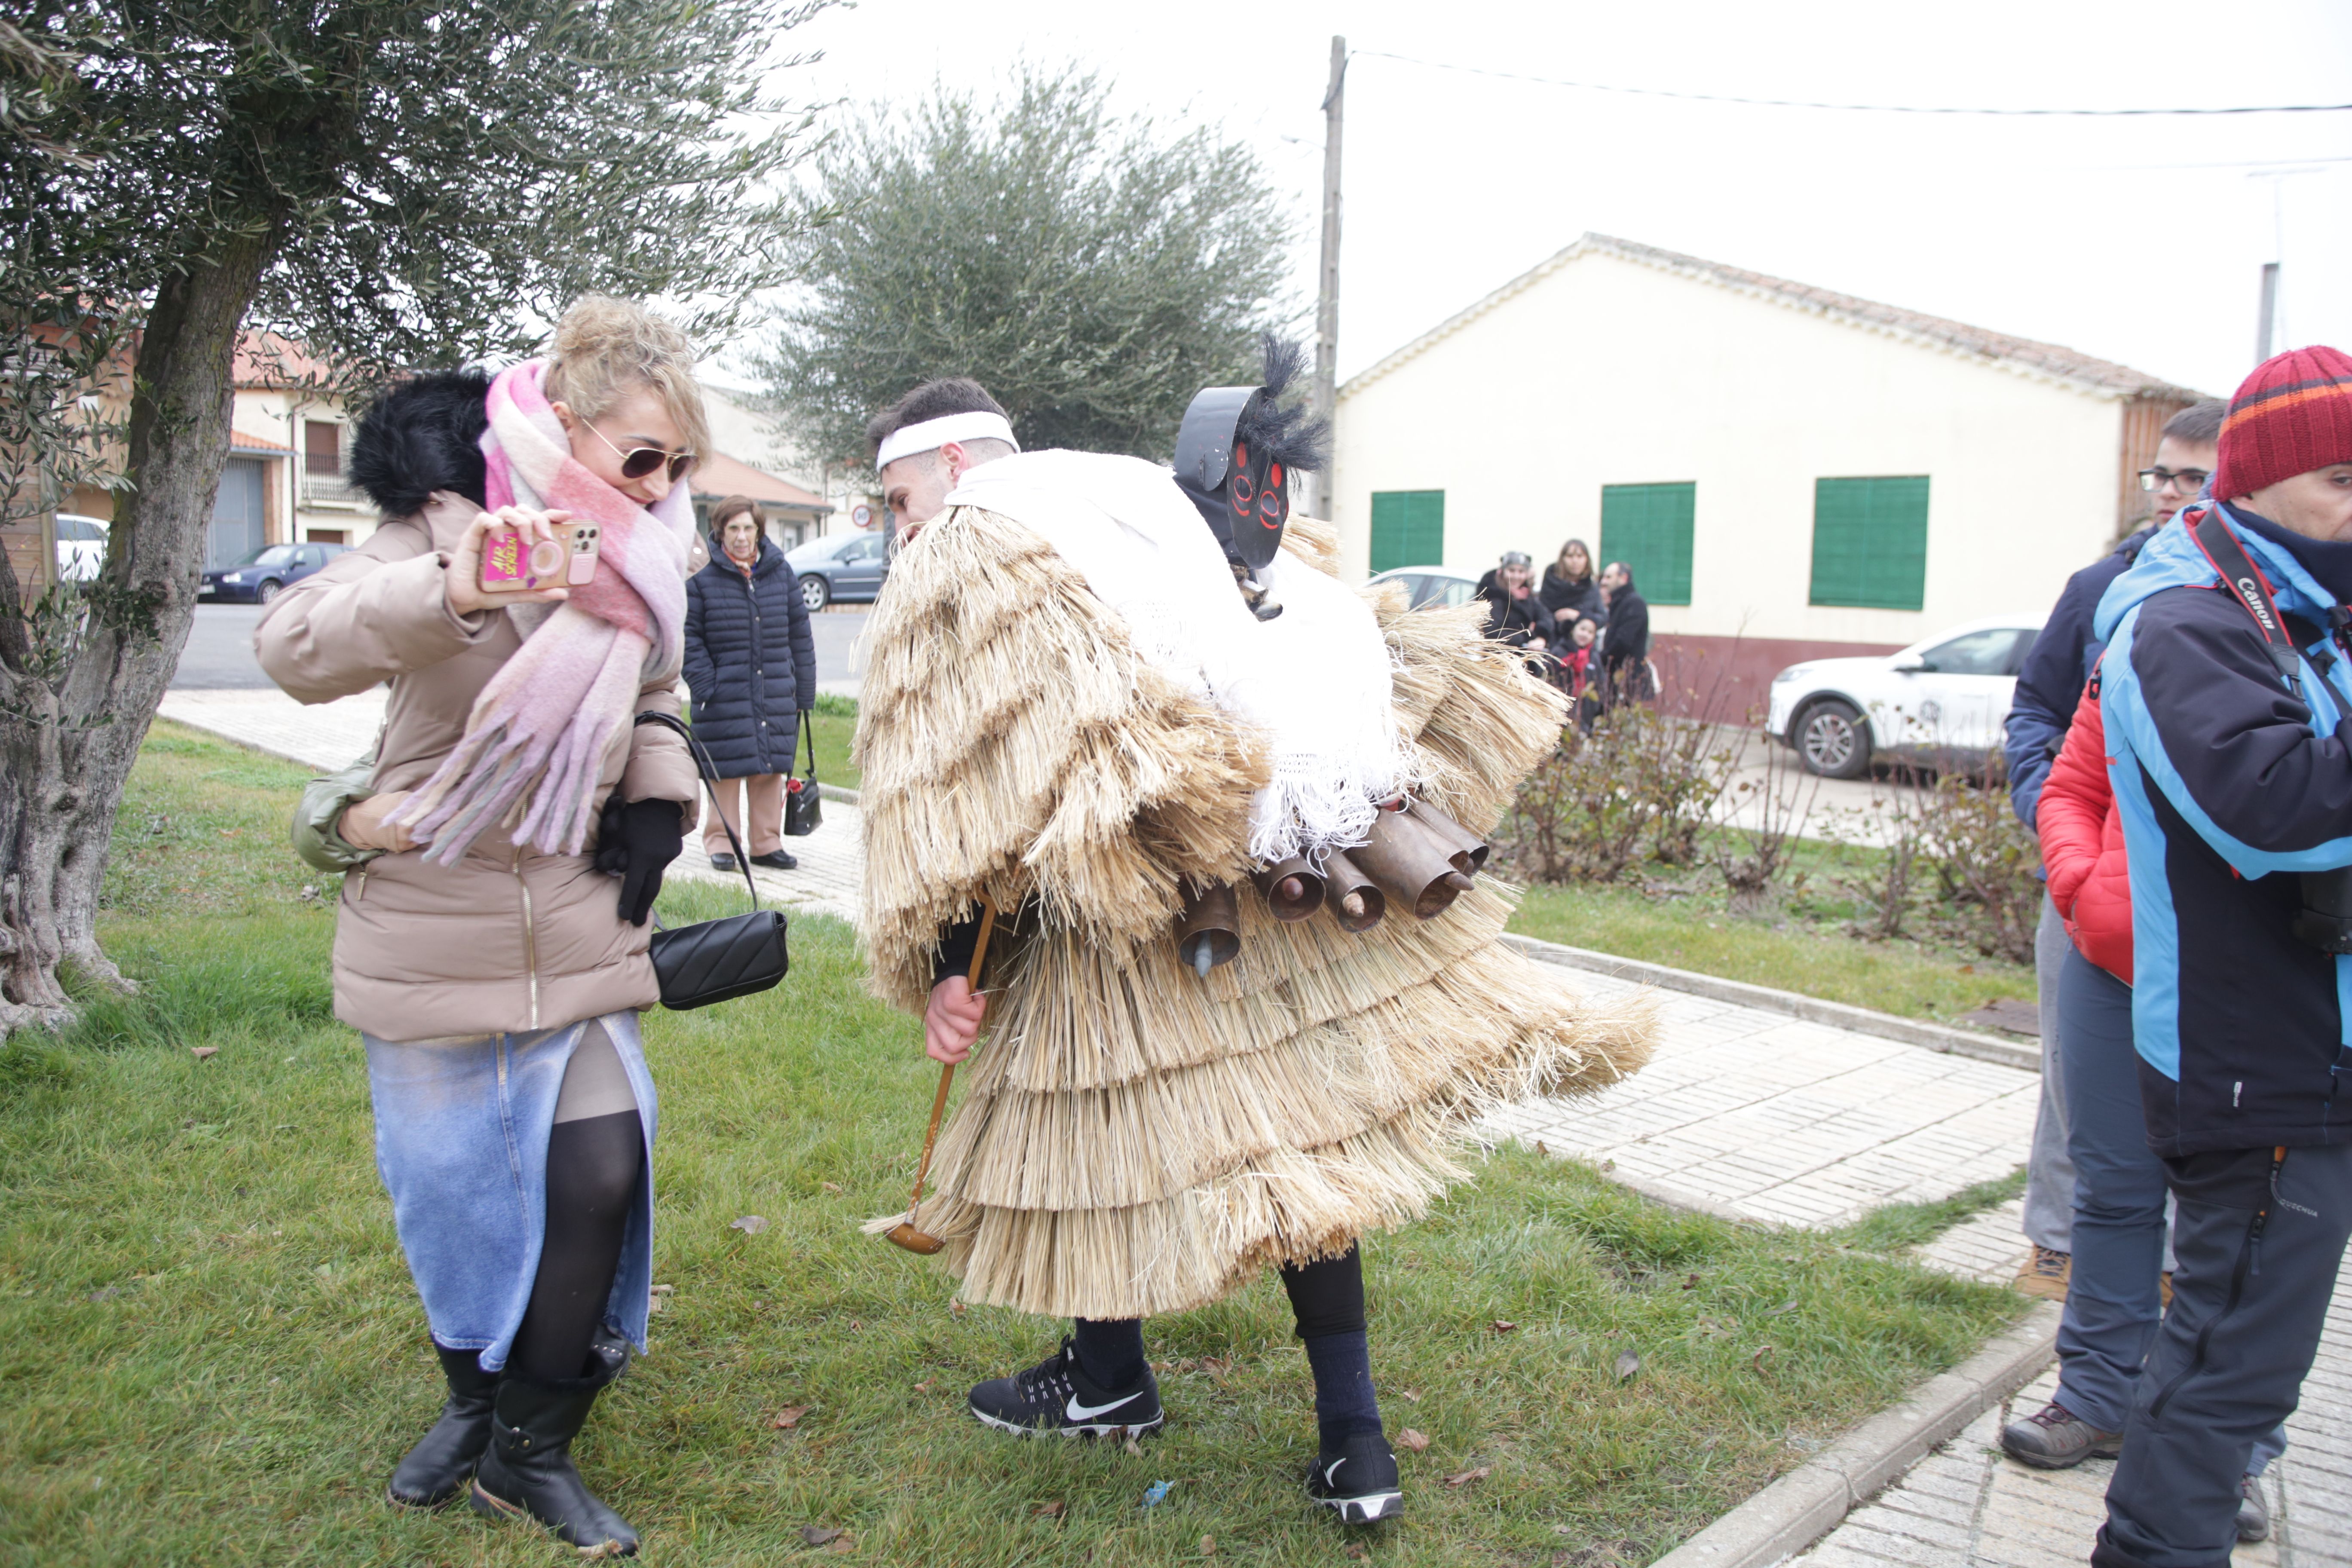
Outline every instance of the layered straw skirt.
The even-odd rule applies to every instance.
[[[900,558],[872,624],[858,735],[867,863],[862,925],[879,994],[919,1012],[940,933],[988,896],[1015,917],[992,947],[990,1028],[941,1141],[921,1219],[970,1300],[1060,1316],[1128,1319],[1218,1300],[1268,1265],[1334,1256],[1365,1232],[1412,1221],[1465,1170],[1467,1126],[1495,1103],[1613,1083],[1647,1059],[1651,1019],[1643,1007],[1596,1008],[1499,941],[1514,893],[1490,878],[1428,922],[1397,910],[1368,933],[1349,935],[1325,916],[1278,923],[1246,881],[1247,802],[1265,776],[1264,754],[1232,720],[1139,659],[1118,618],[1038,536],[1002,515],[960,508],[927,529]],[[1411,613],[1390,595],[1371,601],[1396,661],[1395,700],[1432,798],[1474,831],[1487,831],[1559,731],[1559,700],[1482,635],[1483,606]],[[1172,934],[1185,879],[1241,882],[1241,956],[1201,979],[1179,961]],[[1294,519],[1287,547],[1329,571],[1330,538]]]

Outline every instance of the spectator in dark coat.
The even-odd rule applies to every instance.
[[[1598,626],[1607,619],[1607,607],[1596,579],[1589,549],[1581,539],[1566,540],[1556,561],[1545,569],[1537,592],[1545,612],[1553,645],[1557,649],[1563,643],[1559,633],[1570,632],[1580,619],[1590,619]]]
[[[815,703],[816,674],[812,633],[794,573],[775,543],[765,537],[765,517],[755,502],[738,495],[721,501],[712,512],[713,547],[710,563],[688,581],[683,672],[693,700],[693,731],[708,751],[722,783],[703,826],[705,845],[716,869],[735,869],[725,826],[735,826],[754,865],[791,870],[797,862],[782,846],[782,796],[793,763],[802,715]],[[738,778],[749,804],[738,813]]]
[[[1535,670],[1551,638],[1549,621],[1534,589],[1532,563],[1527,553],[1514,551],[1505,552],[1498,566],[1483,574],[1476,592],[1488,609],[1486,632],[1488,638],[1507,643],[1531,654],[1530,668]]]
[[[1647,663],[1650,647],[1649,607],[1636,589],[1632,571],[1622,561],[1608,563],[1600,581],[1608,604],[1608,618],[1602,633],[1603,702],[1643,701],[1654,696]]]
[[[2178,412],[2162,428],[2153,465],[2139,474],[2151,503],[2151,518],[2107,555],[2073,574],[2021,666],[2005,729],[2004,748],[2013,811],[2029,831],[2037,829],[2040,795],[2104,644],[2094,633],[2093,617],[2109,586],[2134,563],[2151,537],[2194,500],[2219,462],[2218,441],[2227,405],[2212,400]],[[2059,912],[2045,896],[2035,944],[2043,1063],[2036,1125],[2028,1164],[2021,1227],[2032,1246],[2017,1281],[2021,1291],[2065,1300],[2072,1279],[2072,1236],[2078,1175],[2070,1153],[2070,1121],[2064,1096],[2072,1071],[2062,1064],[2064,1022],[2060,998],[2069,943]],[[2047,1411],[2027,1421],[2065,1454],[2088,1451],[2084,1423],[2053,1426]]]

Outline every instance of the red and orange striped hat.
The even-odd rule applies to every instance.
[[[2279,481],[2314,469],[2352,461],[2352,358],[2329,346],[2312,346],[2277,354],[2258,366],[2239,387],[2231,401],[2219,437],[2219,465],[2212,480],[2212,494],[2225,500],[2246,496]]]

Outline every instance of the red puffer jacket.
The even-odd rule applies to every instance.
[[[2082,956],[2129,984],[2133,975],[2133,924],[2124,835],[2108,773],[2099,697],[2099,674],[2095,668],[2076,710],[2061,751],[2049,773],[2035,816],[2050,896]]]

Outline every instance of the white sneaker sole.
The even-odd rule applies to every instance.
[[[1398,1517],[1402,1512],[1402,1497],[1401,1489],[1350,1498],[1312,1498],[1318,1504],[1331,1509],[1345,1524],[1365,1524]]]
[[[974,1406],[967,1405],[972,1415],[985,1426],[1011,1435],[1025,1436],[1048,1436],[1108,1437],[1112,1436],[1143,1436],[1157,1431],[1165,1422],[1164,1413],[1146,1424],[1117,1423],[1066,1425],[1056,1426],[1042,1426],[1019,1425],[988,1414]]]

